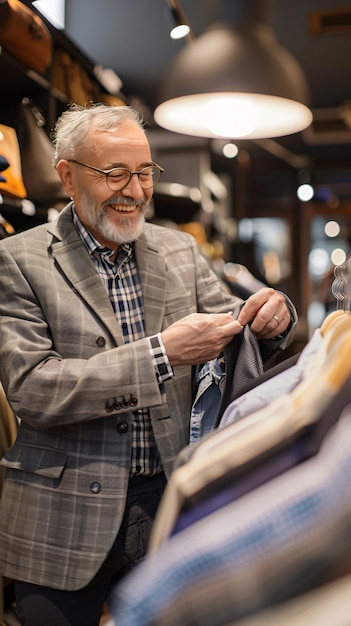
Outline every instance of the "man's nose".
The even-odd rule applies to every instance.
[[[133,173],[127,185],[123,188],[122,192],[126,192],[127,191],[129,195],[132,193],[134,197],[136,195],[139,196],[144,195],[144,191],[140,184],[140,181],[138,173]]]

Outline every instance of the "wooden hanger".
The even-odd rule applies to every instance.
[[[321,333],[323,337],[324,337],[330,326],[337,320],[346,313],[342,310],[337,310],[328,314],[328,315],[324,320],[320,328]]]

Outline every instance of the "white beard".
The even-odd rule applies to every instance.
[[[139,237],[143,230],[145,219],[144,212],[140,213],[139,219],[131,221],[128,217],[124,217],[120,215],[118,226],[109,218],[105,208],[111,204],[133,204],[133,202],[125,198],[115,198],[104,203],[99,212],[94,202],[83,187],[81,190],[81,207],[82,217],[87,226],[100,233],[103,238],[119,245],[125,243],[129,243],[135,240]],[[138,205],[144,208],[147,201],[138,201]]]

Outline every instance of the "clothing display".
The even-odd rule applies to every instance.
[[[149,546],[153,550],[162,539],[168,536],[182,507],[186,506],[186,500],[204,491],[208,494],[217,492],[219,481],[233,481],[235,475],[239,475],[253,462],[260,458],[264,459],[266,455],[293,437],[299,436],[314,420],[333,396],[333,389],[323,382],[323,378],[317,376],[318,371],[324,366],[326,376],[329,368],[336,368],[332,359],[333,350],[326,351],[328,343],[326,337],[313,359],[313,367],[306,368],[306,376],[290,395],[279,396],[260,410],[250,414],[246,419],[218,432],[212,437],[206,438],[197,447],[191,458],[191,462],[177,468],[170,479],[155,522],[153,535]],[[336,349],[341,340],[335,331],[333,346],[335,352],[334,357],[336,361],[340,358],[340,351]],[[342,320],[347,329],[351,321],[348,316]]]
[[[350,444],[351,430],[351,333],[351,316],[347,313],[337,314],[323,324],[319,332],[312,337],[304,356],[309,355],[294,388],[239,421],[219,430],[196,446],[190,461],[176,469],[169,482],[155,523],[149,556],[114,592],[114,617],[119,626],[225,626],[249,618],[292,601],[350,573],[351,537],[351,506],[348,487],[351,476]],[[296,624],[316,625],[320,622],[307,621]]]

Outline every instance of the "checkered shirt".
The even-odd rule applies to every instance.
[[[89,233],[79,219],[73,206],[73,221],[95,265],[111,301],[115,313],[120,325],[125,344],[145,337],[142,289],[135,258],[133,243],[119,245],[116,261],[111,263],[110,257],[114,254],[112,249],[103,246]],[[161,471],[161,462],[154,437],[148,408],[133,412],[132,433],[131,476],[143,474],[151,476]],[[150,353],[160,385],[174,375],[167,356],[160,334],[149,337]]]

